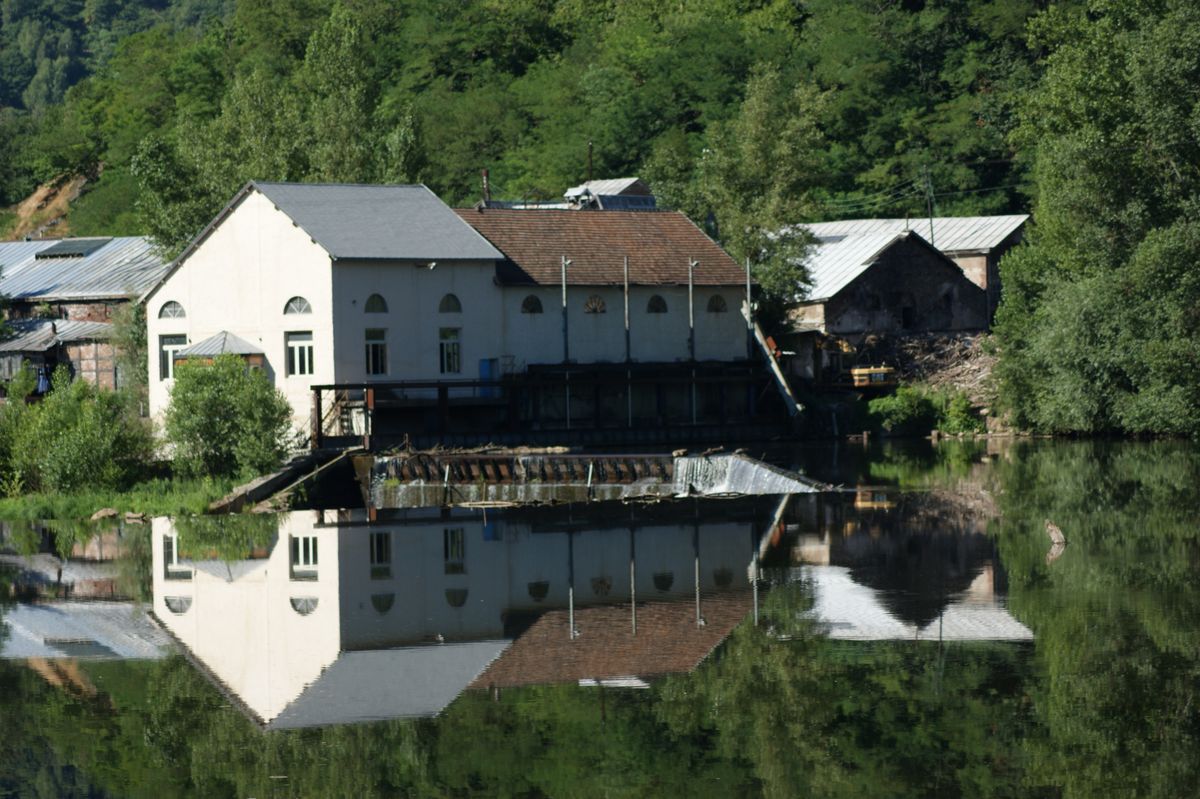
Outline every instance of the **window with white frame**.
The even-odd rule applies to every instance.
[[[174,374],[175,353],[187,347],[187,336],[181,334],[159,335],[159,380],[173,379]]]
[[[313,336],[311,331],[285,332],[287,376],[310,375],[314,373],[313,358]]]
[[[456,374],[461,373],[461,351],[460,328],[441,328],[439,332],[439,345],[440,373],[445,374]]]
[[[387,356],[386,329],[366,329],[365,336],[366,371],[368,375],[385,375],[387,371]]]
[[[290,558],[291,580],[313,580],[317,578],[318,564],[318,540],[316,536],[293,536],[290,540]]]
[[[177,535],[171,533],[163,534],[164,576],[166,580],[191,580],[193,576],[193,570],[180,564]]]
[[[372,579],[385,579],[391,577],[391,532],[370,532],[369,542],[370,554],[370,575]]]
[[[449,574],[465,574],[465,528],[444,528],[444,573]]]

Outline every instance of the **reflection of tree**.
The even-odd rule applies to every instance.
[[[1114,445],[1085,443],[1026,449],[1000,467],[1003,518],[1000,529],[1001,550],[1009,570],[1013,611],[1035,631],[1039,661],[1046,673],[1036,692],[1036,708],[1045,733],[1030,742],[1034,781],[1060,786],[1065,796],[1149,795],[1165,797],[1191,795],[1199,783],[1200,688],[1200,545],[1194,516],[1200,480],[1200,453],[1193,445],[1161,443]],[[1044,555],[1049,546],[1043,520],[1051,519],[1064,531],[1068,543],[1063,556],[1047,566]]]

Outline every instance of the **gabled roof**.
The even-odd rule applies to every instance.
[[[179,358],[200,357],[214,357],[221,354],[252,355],[266,354],[260,347],[226,331],[222,331],[214,335],[178,351],[175,356]]]
[[[60,344],[82,341],[108,340],[112,334],[112,325],[108,323],[70,320],[25,319],[8,322],[12,334],[0,341],[0,353],[45,352]]]
[[[592,180],[570,188],[564,193],[567,198],[581,195],[586,192],[596,195],[609,195],[614,196],[629,193],[640,195],[650,195],[649,187],[637,177]]]
[[[294,221],[335,259],[492,260],[502,257],[486,240],[456,217],[452,210],[424,185],[385,185],[262,183],[251,184]]]
[[[110,239],[66,239],[0,243],[0,292],[14,300],[37,302],[42,301],[80,301],[129,298],[137,296],[153,285],[166,273],[168,266],[156,252],[151,241],[145,237],[119,237]]]
[[[812,302],[826,300],[836,295],[870,267],[882,252],[904,237],[900,234],[884,232],[845,236],[836,235],[819,238],[805,261],[813,284],[805,301]]]
[[[802,225],[816,237],[899,234],[909,230],[915,231],[928,241],[932,241],[939,250],[948,253],[980,251],[985,252],[998,246],[1028,221],[1029,215],[1001,215],[969,217],[933,217],[931,234],[929,218],[902,218],[843,220]]]
[[[745,286],[745,270],[685,216],[679,212],[479,209],[456,209],[457,214],[496,246],[509,260],[500,271],[501,282],[517,284],[560,285],[562,255],[572,261],[566,272],[568,285],[621,285],[623,281],[623,258],[628,256],[631,285],[687,285],[689,258],[698,261],[694,276],[695,285]]]
[[[342,652],[330,666],[277,716],[266,723],[267,729],[292,729],[438,715],[511,643],[506,639],[375,650]]]

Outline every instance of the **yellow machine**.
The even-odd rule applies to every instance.
[[[897,385],[895,369],[891,367],[881,366],[870,366],[866,367],[856,367],[849,369],[853,388],[882,388],[893,387]]]

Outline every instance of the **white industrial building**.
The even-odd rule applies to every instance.
[[[167,276],[146,294],[150,359],[150,408],[156,416],[168,405],[174,365],[183,350],[208,356],[227,350],[256,361],[291,402],[298,424],[309,422],[314,385],[479,380],[521,373],[535,364],[656,363],[743,360],[747,357],[747,326],[739,311],[747,288],[743,269],[680,213],[652,211],[554,211],[491,209],[453,211],[424,186],[248,183],[173,263]]]

